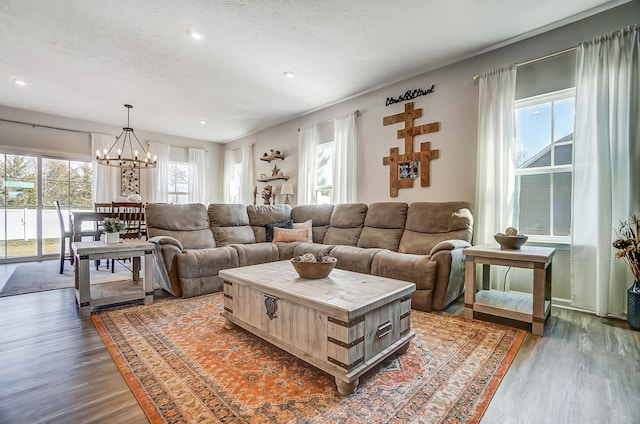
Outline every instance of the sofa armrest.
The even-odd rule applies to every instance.
[[[438,243],[433,247],[429,255],[432,256],[441,251],[450,251],[455,249],[471,247],[471,244],[466,241],[458,239],[454,239],[450,240],[445,240]]]
[[[163,246],[164,245],[172,245],[178,248],[181,252],[184,250],[182,245],[180,241],[172,237],[168,236],[157,236],[149,239],[148,242]]]

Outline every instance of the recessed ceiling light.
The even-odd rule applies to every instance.
[[[204,120],[200,120],[199,123],[202,125],[206,125],[207,123],[208,122]]]
[[[297,75],[292,71],[285,71],[284,74],[285,77],[289,78],[293,78]]]
[[[202,34],[198,31],[195,29],[189,29],[187,32],[193,39],[198,40],[198,41],[203,39],[204,38]]]
[[[15,84],[19,86],[26,86],[27,84],[27,82],[26,81],[15,78],[11,80],[15,83],[13,84]]]

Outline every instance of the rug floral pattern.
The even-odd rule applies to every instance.
[[[337,394],[333,377],[241,329],[226,330],[221,315],[222,295],[218,293],[194,298],[162,301],[146,306],[138,306],[101,311],[91,316],[127,382],[152,423],[337,423],[478,422],[524,339],[524,331],[478,321],[472,321],[450,314],[412,311],[411,326],[416,335],[406,353],[392,356],[362,377],[356,392],[348,397]]]

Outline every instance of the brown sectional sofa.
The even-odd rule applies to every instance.
[[[338,258],[337,268],[415,282],[416,290],[412,296],[412,307],[421,310],[440,310],[459,296],[464,288],[464,261],[462,249],[470,246],[473,221],[470,203],[460,202],[418,202],[410,204],[396,202],[340,204],[334,205],[267,205],[263,206],[230,204],[189,205],[149,204],[145,209],[149,237],[156,245],[157,256],[163,260],[156,261],[155,277],[162,287],[176,296],[188,297],[221,291],[223,282],[218,276],[219,270],[287,259],[309,252],[330,254]],[[312,219],[313,242],[267,242],[266,225],[291,220],[297,224]]]

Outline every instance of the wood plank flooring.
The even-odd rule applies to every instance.
[[[119,372],[90,319],[79,319],[72,289],[59,290],[0,298],[0,423],[146,423],[147,419]],[[482,423],[640,423],[640,333],[630,330],[625,321],[606,319],[578,312],[554,308],[545,328],[545,337],[528,336],[483,417]],[[448,308],[449,312],[462,314],[462,301]]]

